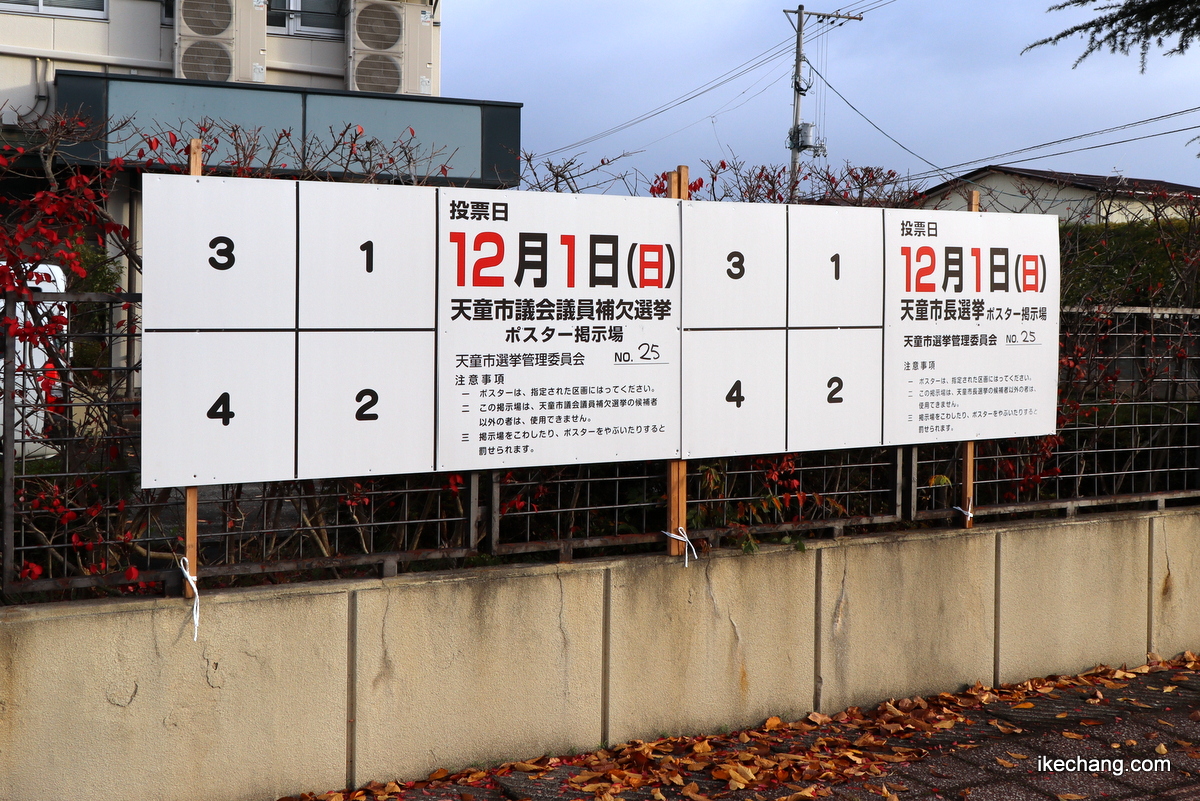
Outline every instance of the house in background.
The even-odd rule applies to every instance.
[[[1118,175],[1104,176],[1018,168],[992,164],[924,190],[925,198],[920,207],[932,209],[967,210],[970,191],[979,191],[981,211],[1016,213],[1057,214],[1062,221],[1111,222],[1116,223],[1148,218],[1151,205],[1186,198],[1200,198],[1200,188],[1164,181],[1130,178]]]

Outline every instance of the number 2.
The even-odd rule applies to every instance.
[[[208,262],[214,269],[221,270],[226,270],[232,267],[235,262],[234,249],[234,241],[228,237],[223,236],[219,236],[212,239],[209,243],[209,248],[215,249],[215,255],[224,261],[220,261],[215,257],[209,257]]]
[[[834,376],[828,380],[827,387],[831,390],[827,396],[827,403],[841,403],[845,400],[837,394],[843,389],[843,382],[841,378]]]
[[[371,421],[379,419],[379,415],[368,411],[377,404],[379,397],[377,392],[368,388],[360,391],[357,395],[355,401],[363,404],[356,410],[355,419],[362,421]]]

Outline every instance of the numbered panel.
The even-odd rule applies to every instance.
[[[890,209],[886,211],[887,273],[885,338],[886,444],[946,442],[1052,434],[1055,430],[1057,407],[1059,267],[1058,218],[1053,215],[1013,215]]]
[[[310,478],[422,472],[433,470],[434,428],[434,336],[432,332],[308,332],[300,334],[300,364],[298,414],[298,478]]]
[[[143,326],[147,329],[237,329],[294,328],[295,322],[296,256],[296,184],[292,182],[229,178],[145,175],[144,180],[144,311]]]
[[[295,333],[146,333],[143,337],[143,371],[148,378],[142,391],[142,487],[164,487],[281,480],[293,478]]]
[[[786,331],[685,331],[683,341],[683,367],[682,418],[683,454],[685,458],[776,453],[786,451]]]
[[[306,182],[300,184],[300,327],[352,329],[398,328],[433,328],[435,313],[436,190],[431,188]]]
[[[443,189],[439,191],[438,470],[461,470],[679,457],[680,329],[679,202],[648,199],[505,191]]]
[[[882,324],[883,271],[882,226],[882,210],[866,208],[816,206],[789,206],[789,288],[789,327],[808,327],[878,326]]]
[[[809,451],[839,448],[875,446],[881,444],[882,404],[882,331],[867,329],[816,331],[788,331],[788,451]]]
[[[782,327],[786,325],[787,248],[787,207],[776,205],[685,202],[682,209],[684,261],[683,299],[685,328],[729,328]]]

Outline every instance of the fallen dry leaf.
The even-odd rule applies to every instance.
[[[1017,767],[1016,763],[1005,760],[999,757],[995,757],[996,762],[1002,766],[1008,768],[1013,768]]]
[[[1016,709],[1026,709],[1033,708],[1034,704],[1031,702],[1024,702],[1016,705],[1011,708]]]
[[[1087,798],[1087,796],[1073,793],[1068,793],[1064,794],[1058,794],[1057,797],[1060,801],[1081,801]]]
[[[1080,740],[1084,739],[1084,735],[1073,732],[1065,731],[1061,733],[1065,738]]]
[[[1168,750],[1165,744],[1159,743],[1155,748],[1155,753],[1160,755],[1164,755],[1168,753]]]
[[[1026,755],[1014,752],[1006,751],[1006,754],[1011,757],[1022,760],[1030,758]]]

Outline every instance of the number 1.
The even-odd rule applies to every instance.
[[[369,240],[360,245],[359,250],[365,253],[365,268],[367,273],[373,273],[373,241]]]
[[[830,259],[834,266],[834,276],[835,280],[840,280],[840,254],[835,253]]]

